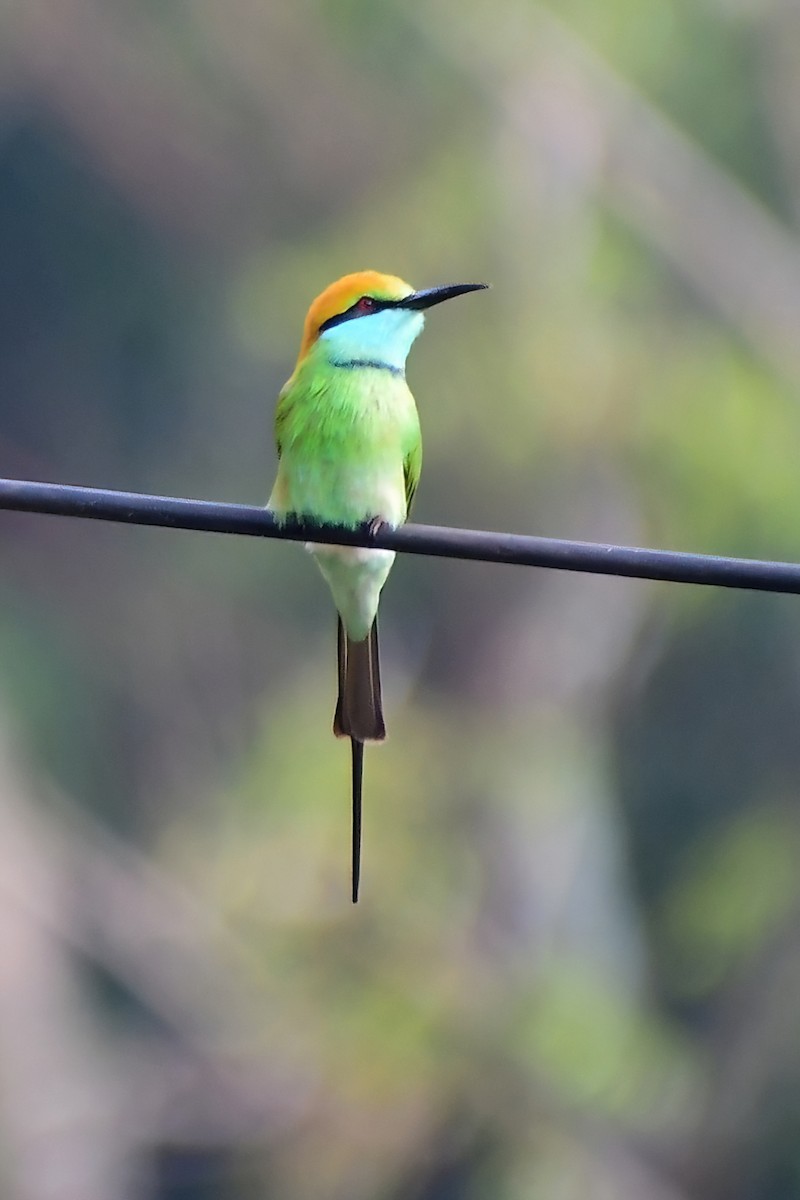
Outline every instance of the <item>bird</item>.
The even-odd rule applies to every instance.
[[[420,477],[422,448],[418,411],[405,377],[406,357],[424,325],[426,311],[444,301],[489,286],[481,283],[449,284],[419,291],[397,276],[366,270],[345,275],[328,286],[314,299],[306,315],[299,354],[293,373],[278,395],[274,427],[279,469],[267,507],[279,522],[292,517],[354,529],[367,525],[374,534],[384,527],[395,528],[407,519]],[[386,735],[382,706],[377,617],[379,598],[395,558],[393,550],[308,543],[305,548],[311,552],[329,586],[338,615],[338,695],[333,724],[335,736],[350,738],[352,763],[352,832],[351,897],[358,902],[360,877],[362,788],[364,743],[383,741]]]

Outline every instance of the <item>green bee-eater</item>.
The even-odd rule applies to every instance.
[[[482,284],[451,285],[416,291],[398,277],[365,270],[338,279],[315,299],[307,314],[299,356],[294,372],[280,393],[274,424],[280,466],[268,506],[278,517],[294,514],[319,522],[354,528],[366,523],[396,527],[406,520],[419,479],[422,455],[420,428],[414,399],[405,381],[405,364],[410,347],[423,328],[425,310],[445,300],[487,286]],[[336,736],[350,736],[352,749],[352,900],[357,902],[360,870],[361,804],[364,741],[384,739],[376,616],[380,594],[396,555],[388,550],[313,544],[308,546],[330,587],[338,613],[338,697],[333,726]]]

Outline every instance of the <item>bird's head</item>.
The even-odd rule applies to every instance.
[[[328,286],[313,302],[307,314],[298,362],[298,366],[316,346],[330,362],[340,365],[381,365],[397,371],[403,370],[409,349],[423,327],[425,310],[443,301],[468,292],[485,288],[486,284],[455,284],[416,291],[402,279],[374,271],[362,271],[345,276]]]

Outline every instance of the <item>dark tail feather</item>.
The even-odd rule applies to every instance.
[[[373,622],[369,635],[363,641],[357,642],[349,639],[340,618],[338,624],[338,697],[333,726],[336,736],[350,736],[352,757],[352,902],[358,902],[360,871],[364,742],[368,740],[380,741],[386,737],[382,710],[377,621]]]
[[[355,905],[358,901],[360,874],[362,797],[364,743],[352,737],[351,741],[352,759],[352,901]]]
[[[373,622],[369,635],[363,641],[355,642],[348,637],[339,618],[338,627],[338,670],[339,692],[333,726],[336,736],[348,736],[361,742],[384,740],[386,734],[382,710],[377,621]]]

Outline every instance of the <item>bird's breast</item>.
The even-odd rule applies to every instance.
[[[352,527],[377,516],[395,526],[404,522],[406,514],[404,463],[409,442],[419,431],[414,400],[404,380],[381,370],[332,370],[337,372],[324,387],[310,391],[307,403],[295,404],[292,423],[283,439],[281,463],[287,509]]]

